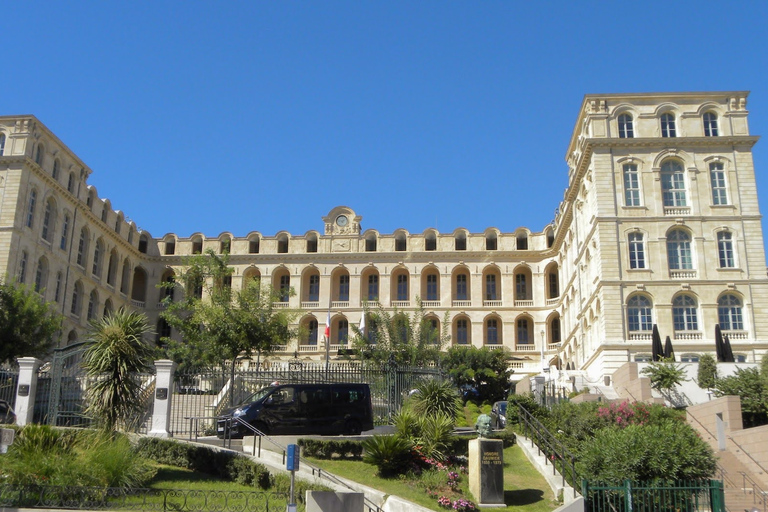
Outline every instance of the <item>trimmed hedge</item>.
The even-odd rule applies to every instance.
[[[262,489],[268,489],[272,487],[273,481],[269,472],[264,466],[237,454],[160,438],[142,437],[138,443],[137,450],[140,455],[162,464],[166,464],[201,472],[233,481],[243,485],[256,486]]]
[[[302,456],[312,457],[322,459],[362,460],[363,448],[361,441],[342,440],[344,441],[327,440],[307,439],[298,439],[298,444],[301,448]]]

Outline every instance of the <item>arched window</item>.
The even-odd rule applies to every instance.
[[[396,276],[397,287],[396,288],[396,296],[398,301],[405,301],[409,300],[408,287],[408,275],[401,273]]]
[[[288,302],[290,294],[290,277],[287,273],[280,276],[279,281],[279,294],[280,302]]]
[[[550,323],[550,343],[561,343],[561,337],[560,318],[553,318]]]
[[[34,290],[39,293],[46,288],[47,284],[47,262],[44,257],[39,259],[36,271],[35,278]]]
[[[641,193],[640,189],[638,169],[636,164],[623,164],[623,176],[625,196],[625,206],[631,207],[636,206],[641,206]]]
[[[348,320],[342,319],[338,321],[337,339],[337,343],[341,345],[345,345],[348,340],[348,335],[349,327]]]
[[[469,300],[469,295],[468,280],[469,282],[468,274],[464,272],[456,273],[455,280],[455,300],[460,301],[465,301]]]
[[[470,324],[468,319],[462,317],[455,321],[455,343],[459,345],[467,345],[471,343],[471,335]]]
[[[73,291],[71,305],[71,311],[70,309],[72,315],[79,316],[80,312],[82,296],[82,284],[78,281],[75,285]]]
[[[349,301],[350,277],[348,273],[343,273],[339,275],[338,282],[338,300],[344,302]]]
[[[651,332],[653,321],[652,314],[652,303],[647,297],[640,295],[635,295],[628,300],[627,305],[628,328],[630,332]]]
[[[142,233],[140,237],[138,248],[139,252],[144,253],[146,254],[148,249],[148,237],[146,234]]]
[[[74,194],[75,177],[74,173],[70,173],[68,178],[67,189],[68,192]]]
[[[288,253],[288,239],[287,235],[283,234],[282,234],[278,236],[277,241],[277,252],[282,254],[284,253]]]
[[[516,244],[517,250],[528,250],[528,238],[527,233],[523,232],[516,234]]]
[[[493,251],[497,250],[498,243],[497,242],[497,234],[494,232],[490,232],[486,234],[486,250]]]
[[[667,237],[667,247],[669,270],[687,270],[693,268],[691,245],[691,238],[688,232],[681,229],[675,229],[670,232]]]
[[[94,252],[93,262],[92,269],[92,274],[98,279],[101,277],[102,261],[104,257],[104,247],[103,243],[101,239],[99,239],[96,244]]]
[[[675,116],[670,113],[666,113],[661,115],[660,121],[661,123],[661,131],[662,137],[672,138],[676,137],[676,131]]]
[[[86,228],[82,228],[78,244],[78,249],[76,261],[77,265],[84,268],[85,266],[85,262],[88,246],[88,232]]]
[[[98,297],[97,293],[94,289],[90,295],[87,310],[87,320],[90,321],[94,318],[98,303]]]
[[[697,302],[694,297],[687,295],[678,295],[673,301],[673,319],[675,331],[698,331],[697,308]]]
[[[375,302],[379,300],[379,273],[373,268],[369,268],[364,271],[361,277],[361,281],[363,284],[362,299],[371,302]]]
[[[728,205],[728,198],[726,182],[726,175],[724,170],[724,166],[722,162],[711,162],[709,166],[710,174],[710,180],[712,191],[712,197],[713,205]]]
[[[318,341],[318,323],[316,319],[311,319],[307,324],[307,331],[308,329],[307,338],[307,345],[317,345]]]
[[[45,150],[44,146],[41,142],[36,148],[35,161],[40,167],[41,165],[42,167]]]
[[[308,289],[307,300],[310,302],[319,302],[319,294],[320,278],[319,274],[316,273],[309,276],[308,283]]]
[[[60,301],[61,295],[61,289],[63,278],[62,272],[58,272],[56,276],[56,280],[54,297],[54,301],[58,303]]]
[[[27,263],[28,259],[27,251],[22,251],[20,261],[19,259],[18,282],[21,284],[25,283]]]
[[[559,276],[558,267],[556,263],[552,263],[547,269],[546,275],[547,281],[547,299],[553,299],[558,298],[560,294],[559,289]]]
[[[515,273],[515,301],[532,300],[532,294],[530,276],[530,270],[523,267],[523,270],[520,270]]]
[[[58,159],[55,159],[54,162],[52,172],[52,176],[54,180],[58,180],[59,179],[60,169],[60,163]]]
[[[69,215],[65,213],[63,217],[62,228],[60,243],[60,250],[67,250],[68,240],[68,233],[70,221]]]
[[[36,202],[37,197],[37,193],[35,189],[31,189],[29,197],[28,210],[26,225],[27,227],[31,228],[33,227]]]
[[[260,249],[260,239],[258,236],[254,236],[248,240],[249,244],[249,253],[252,254],[258,254]]]
[[[203,244],[202,237],[198,236],[193,237],[192,242],[192,254],[202,254],[203,246]]]
[[[742,302],[738,297],[732,294],[726,294],[718,299],[718,319],[721,329],[728,331],[735,330],[744,330],[742,310]]]
[[[5,134],[0,134],[0,156],[3,156],[4,154],[4,150],[5,146],[6,138]]]
[[[712,112],[706,112],[703,116],[704,132],[705,136],[710,137],[714,137],[718,136],[718,128],[717,115]]]
[[[484,300],[489,301],[494,301],[499,300],[498,286],[500,276],[497,271],[492,270],[485,274],[485,296]]]
[[[634,138],[633,119],[631,115],[627,114],[623,114],[618,117],[619,138]]]
[[[52,241],[56,215],[56,205],[51,197],[46,203],[44,213],[41,235],[42,239],[50,243]]]
[[[157,333],[156,344],[161,347],[167,339],[171,337],[171,327],[164,318],[159,318],[157,325]]]
[[[465,232],[460,232],[455,235],[455,240],[454,242],[456,251],[465,251],[467,248],[467,241]]]
[[[404,233],[397,233],[395,236],[395,251],[406,251],[406,237]]]
[[[175,286],[175,277],[172,271],[168,271],[162,279],[162,281],[164,286],[161,292],[161,300],[167,300],[172,302],[174,300]]]
[[[485,331],[486,339],[486,344],[490,345],[501,344],[501,339],[500,322],[494,318],[486,320],[486,333]]]
[[[101,217],[102,222],[106,223],[108,218],[109,207],[109,203],[104,203],[103,206],[102,210]]]
[[[687,206],[685,178],[682,164],[675,160],[666,160],[661,167],[661,180],[663,196],[663,204],[667,207],[682,207]]]
[[[437,245],[436,236],[434,232],[429,232],[425,237],[425,251],[437,251]]]
[[[310,233],[306,239],[306,249],[307,253],[316,253],[318,249],[318,242],[317,237],[314,233]]]
[[[365,252],[377,252],[377,239],[375,234],[370,233],[365,236]]]
[[[526,318],[521,318],[516,321],[517,331],[517,344],[527,344],[531,343],[530,328],[530,321]]]
[[[425,276],[426,280],[426,292],[425,296],[427,301],[439,301],[439,277],[438,273],[432,270]]]
[[[734,268],[735,264],[734,251],[733,246],[732,233],[728,231],[721,231],[717,233],[719,264],[720,268]]]

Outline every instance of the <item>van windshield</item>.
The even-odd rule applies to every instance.
[[[243,404],[251,403],[253,402],[260,401],[275,389],[275,386],[268,386],[261,389],[252,394],[246,398],[243,402]]]

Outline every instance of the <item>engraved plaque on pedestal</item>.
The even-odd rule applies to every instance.
[[[469,443],[469,465],[468,472],[470,492],[477,501],[479,506],[491,507],[496,506],[504,506],[504,487],[503,442],[498,439],[473,439]]]

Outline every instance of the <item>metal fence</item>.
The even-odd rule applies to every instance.
[[[582,494],[585,500],[585,512],[701,512],[725,512],[723,482],[716,480],[685,482],[677,482],[673,484],[653,483],[634,483],[626,480],[621,486],[597,484],[582,480]]]
[[[12,408],[15,408],[16,390],[18,382],[19,372],[18,368],[9,367],[0,368],[0,400],[3,400],[10,404]]]
[[[115,488],[30,485],[0,485],[0,508],[30,508],[84,510],[180,511],[209,512],[257,512],[286,511],[288,497],[287,493],[206,490],[152,489],[145,488],[129,489]]]
[[[439,369],[401,366],[393,362],[371,367],[360,363],[333,363],[293,360],[282,362],[273,362],[270,366],[257,369],[236,369],[234,379],[229,368],[216,372],[176,372],[171,409],[170,431],[177,437],[187,435],[209,435],[214,433],[214,419],[228,408],[241,403],[255,391],[272,383],[288,384],[311,383],[365,383],[370,385],[375,424],[387,424],[392,415],[397,412],[410,391],[423,381],[444,378]],[[208,418],[201,421],[193,421],[192,418]]]

